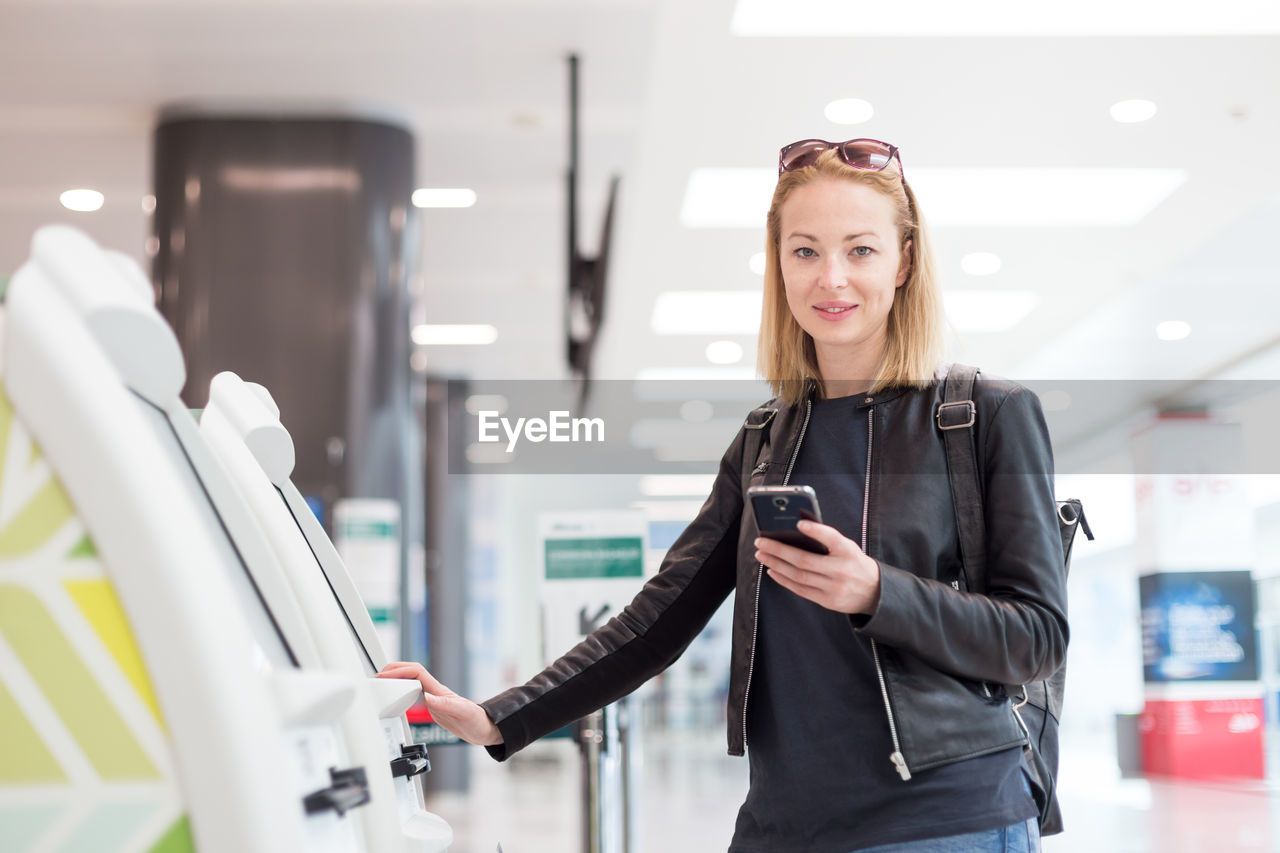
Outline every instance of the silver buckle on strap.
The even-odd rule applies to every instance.
[[[777,413],[778,409],[766,408],[761,408],[750,412],[743,426],[747,429],[763,430],[768,426]],[[763,417],[757,422],[752,423],[752,417],[763,412]]]
[[[976,421],[976,404],[971,400],[939,404],[935,417],[940,430],[948,430],[972,427]],[[965,422],[946,425],[942,422],[943,411],[949,408],[965,408],[968,416]]]

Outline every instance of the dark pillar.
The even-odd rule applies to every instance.
[[[344,119],[286,119],[173,116],[162,121],[155,133],[156,253],[153,268],[162,310],[182,344],[189,377],[183,397],[195,408],[205,404],[211,377],[228,369],[271,388],[297,448],[294,482],[304,494],[322,498],[328,508],[337,497],[385,497],[404,501],[404,519],[419,517],[420,500],[412,500],[407,463],[414,462],[407,272],[416,260],[416,230],[412,228],[413,140],[408,131],[383,123]]]
[[[470,695],[465,644],[465,614],[468,606],[467,569],[469,534],[469,492],[466,473],[449,469],[450,459],[463,459],[465,447],[450,448],[450,440],[465,445],[467,383],[428,377],[426,385],[425,522],[424,557],[429,603],[429,668],[440,681],[462,695]],[[432,772],[424,778],[425,790],[466,790],[469,778],[465,746],[445,746],[432,751]]]
[[[431,663],[436,675],[462,693],[466,689],[462,620],[465,609],[466,502],[443,495],[425,512],[422,489],[437,476],[424,472],[422,428],[414,407],[407,277],[419,258],[413,206],[413,139],[407,131],[383,122],[344,118],[261,118],[170,114],[155,133],[155,255],[153,271],[162,310],[181,342],[189,373],[184,397],[193,408],[205,405],[211,376],[225,369],[269,387],[298,451],[293,480],[304,494],[322,499],[327,517],[336,499],[350,497],[391,498],[402,507],[400,649],[386,649],[393,658],[427,660],[424,632],[418,629],[425,602],[409,600],[408,561],[414,546],[426,545]],[[467,784],[465,747],[433,749],[426,788],[464,790]],[[443,446],[447,430],[429,425],[427,436]],[[429,423],[441,417],[428,406]]]

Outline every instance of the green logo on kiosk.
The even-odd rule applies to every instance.
[[[567,410],[549,411],[547,418],[517,418],[513,424],[508,418],[501,417],[498,411],[483,411],[478,412],[478,441],[482,443],[493,443],[502,441],[505,433],[506,452],[511,453],[521,438],[536,443],[547,441],[555,443],[604,442],[604,422],[602,418],[571,418]]]

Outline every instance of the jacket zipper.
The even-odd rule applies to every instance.
[[[757,586],[754,603],[754,611],[752,624],[753,630],[749,653],[748,670],[744,692],[742,711],[743,744],[745,749],[747,741],[747,709],[750,689],[754,667],[754,660],[758,635],[758,625],[760,594],[763,580],[763,564],[757,563]],[[806,412],[796,444],[784,475],[782,486],[788,483],[810,420],[812,401],[811,397],[806,400]]]
[[[893,749],[890,760],[901,779],[906,782],[912,778],[901,749],[898,733],[876,640],[870,637],[870,644],[882,698],[886,712]],[[861,546],[865,554],[868,543],[869,498],[871,482],[874,418],[874,408],[868,408],[867,422],[868,430],[866,473],[864,488],[864,501],[862,517]]]

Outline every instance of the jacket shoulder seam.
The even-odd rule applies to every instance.
[[[982,456],[984,460],[989,458],[990,450],[991,427],[1002,410],[1006,402],[1018,393],[1023,390],[1023,386],[1014,383],[1009,386],[998,390],[993,388],[989,389],[989,393],[1001,393],[991,414],[986,420],[986,427],[983,431],[983,452]],[[975,383],[975,389],[974,398],[978,397]]]

